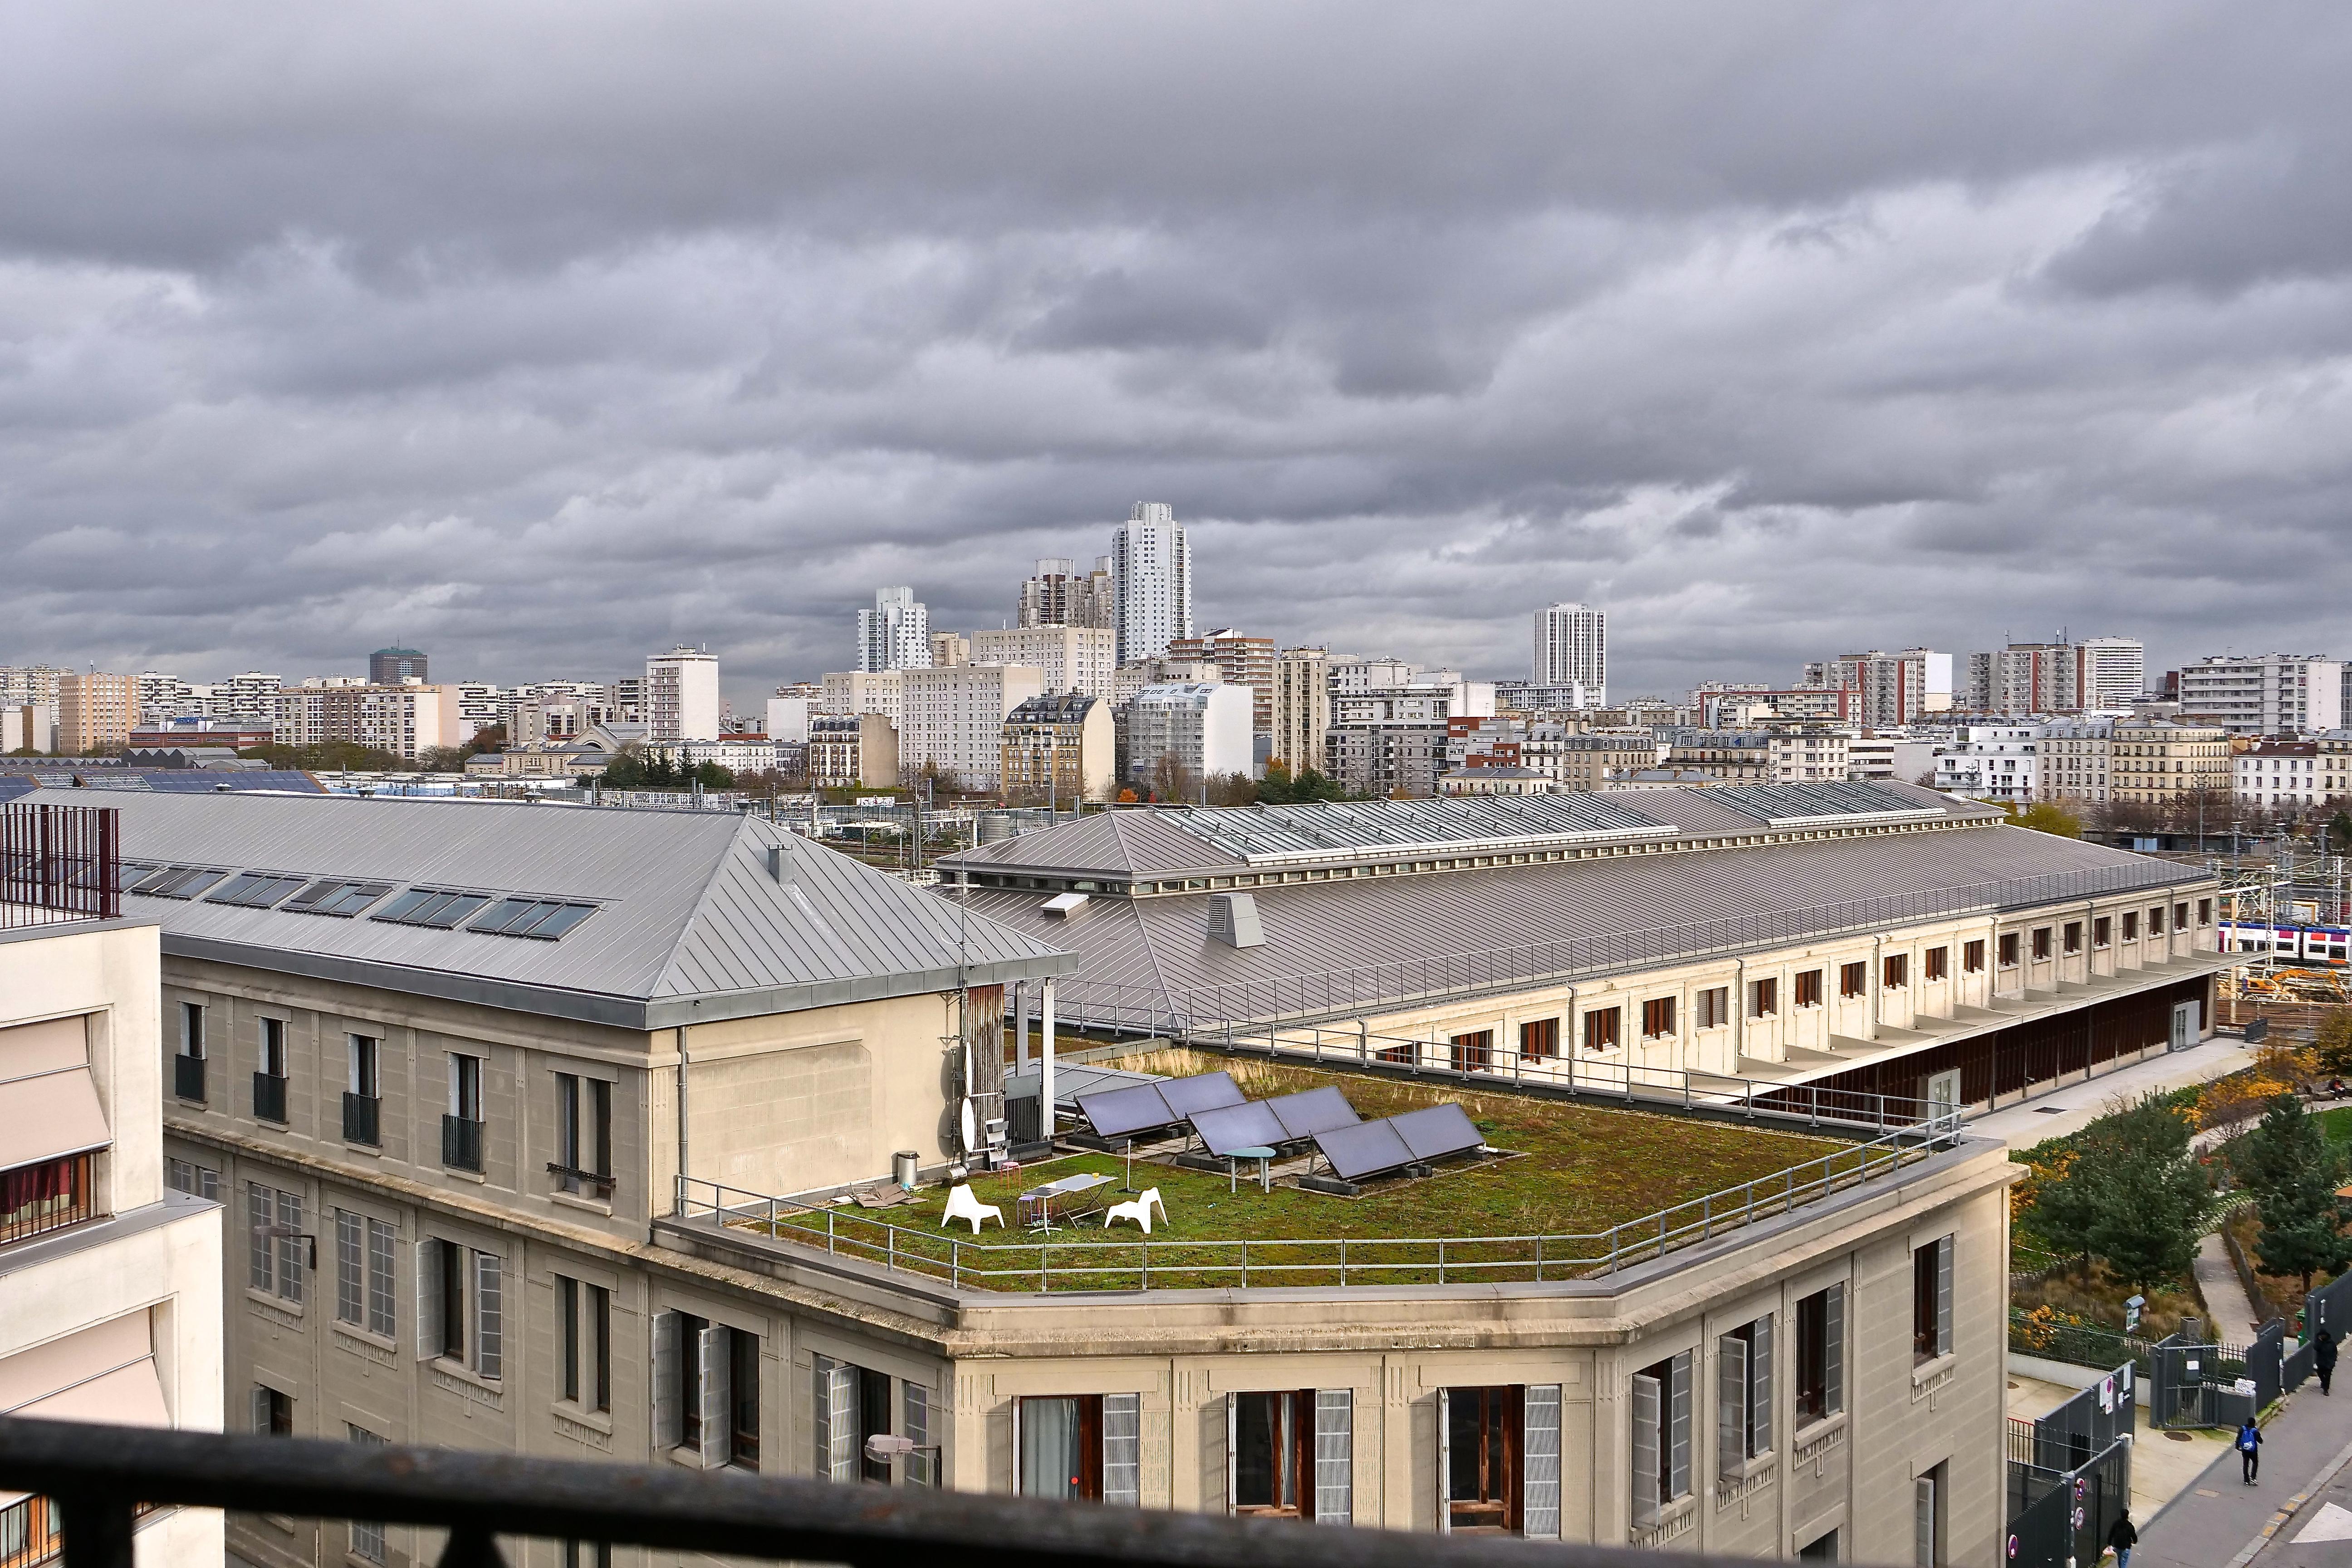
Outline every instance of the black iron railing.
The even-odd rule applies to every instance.
[[[342,1138],[347,1142],[372,1147],[380,1146],[380,1099],[346,1091],[342,1098]]]
[[[1264,1520],[709,1470],[562,1461],[499,1454],[0,1418],[0,1487],[54,1498],[63,1529],[65,1568],[131,1568],[135,1510],[141,1503],[210,1507],[306,1518],[354,1519],[449,1532],[440,1568],[487,1568],[505,1563],[497,1537],[586,1541],[761,1559],[882,1565],[950,1560],[962,1568],[1654,1568],[1655,1555],[1620,1548],[1370,1530],[1325,1530],[1290,1521]]]
[[[44,922],[58,916],[112,919],[121,915],[119,809],[32,803],[0,805],[0,927]]]
[[[201,1104],[206,1101],[205,1062],[205,1058],[185,1054],[175,1054],[173,1058],[173,1093],[178,1099]]]
[[[442,1120],[442,1163],[447,1167],[473,1172],[481,1172],[484,1122],[446,1113]]]
[[[282,1076],[256,1071],[253,1077],[253,1114],[258,1120],[282,1123],[286,1122],[287,1079]]]

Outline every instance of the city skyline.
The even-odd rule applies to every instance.
[[[730,12],[729,58],[775,68],[714,74],[698,29],[648,36],[619,10],[514,15],[473,32],[424,16],[58,17],[0,62],[11,265],[0,381],[7,424],[3,658],[137,668],[329,668],[395,640],[482,679],[625,668],[679,639],[726,648],[736,694],[835,664],[846,612],[881,584],[911,584],[942,626],[994,626],[1037,557],[1093,558],[1138,497],[1173,503],[1195,553],[1195,622],[1512,674],[1529,611],[1558,598],[1607,608],[1616,689],[1663,691],[1902,638],[1958,648],[1975,627],[2139,626],[2158,668],[2229,647],[2327,647],[2352,572],[2335,545],[2352,506],[2334,352],[2352,312],[2336,181],[2352,17],[2291,7],[2027,8],[1914,17],[1832,4],[1794,19],[1746,11],[1556,12],[1428,40],[1407,13],[1172,13],[1147,21],[1020,9],[912,37],[861,13]],[[1224,109],[1141,123],[1121,111],[1135,96],[1193,106],[1213,80]],[[215,50],[215,37],[270,36],[303,69]],[[1822,60],[1872,93],[1822,90]],[[518,100],[503,60],[532,61]]]

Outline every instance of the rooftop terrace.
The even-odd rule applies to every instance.
[[[923,1188],[914,1202],[874,1212],[812,1194],[801,1200],[762,1197],[693,1179],[682,1184],[687,1216],[968,1289],[992,1291],[1124,1291],[1263,1286],[1383,1286],[1562,1280],[1609,1272],[1878,1179],[1931,1152],[1935,1142],[1917,1128],[1883,1134],[1864,1121],[1818,1124],[1752,1104],[1684,1112],[1258,1060],[1172,1047],[1125,1058],[1117,1065],[1172,1077],[1222,1068],[1254,1100],[1335,1085],[1367,1120],[1447,1102],[1462,1105],[1496,1153],[1439,1164],[1432,1175],[1381,1177],[1349,1198],[1296,1185],[1308,1158],[1282,1160],[1273,1191],[1261,1191],[1249,1161],[1238,1179],[1174,1164],[1175,1142],[1133,1157],[1131,1188],[1159,1188],[1167,1212],[1148,1240],[1131,1225],[1106,1229],[1099,1213],[1043,1234],[1020,1227],[1019,1195],[1049,1181],[1088,1172],[1111,1177],[1107,1202],[1129,1197],[1128,1161],[1116,1153],[1073,1152],[971,1182],[979,1202],[1001,1206],[1008,1227],[942,1229],[946,1187]]]

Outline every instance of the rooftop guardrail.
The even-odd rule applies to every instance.
[[[0,807],[0,930],[49,924],[78,919],[116,919],[121,915],[119,810],[110,808],[20,802]]]

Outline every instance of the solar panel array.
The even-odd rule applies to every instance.
[[[1892,814],[1936,815],[1937,809],[1863,780],[1818,782],[1746,786],[1712,792],[1711,796],[1717,803],[1767,823],[1800,818]]]
[[[1411,1164],[1470,1152],[1483,1146],[1483,1138],[1459,1104],[1444,1103],[1380,1121],[1318,1132],[1313,1141],[1337,1176],[1347,1181],[1368,1179]]]
[[[1495,840],[1657,836],[1671,830],[1656,818],[1599,794],[1580,792],[1549,795],[1331,803],[1293,806],[1200,807],[1162,811],[1187,831],[1234,854],[1253,858],[1395,847],[1475,843]]]
[[[1324,1086],[1290,1095],[1194,1112],[1189,1117],[1193,1129],[1212,1153],[1224,1155],[1243,1148],[1274,1147],[1305,1141],[1322,1131],[1355,1125],[1361,1120],[1337,1086]]]
[[[1244,1095],[1226,1072],[1219,1071],[1190,1078],[1166,1080],[1079,1096],[1078,1106],[1097,1136],[1120,1137],[1176,1125],[1197,1112],[1244,1103]]]

